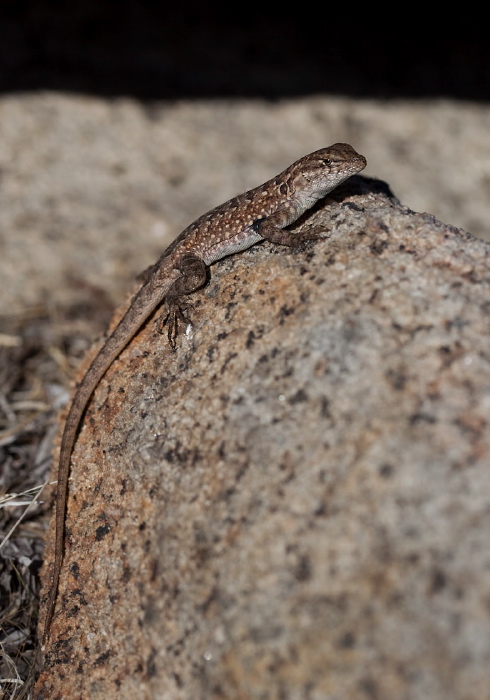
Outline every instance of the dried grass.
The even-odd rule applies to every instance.
[[[48,483],[53,439],[57,429],[56,416],[60,406],[68,400],[69,377],[89,343],[88,338],[107,321],[107,312],[95,304],[88,314],[87,308],[72,310],[63,315],[44,308],[32,309],[22,314],[0,317],[0,697],[9,700],[31,697],[31,691],[40,668],[40,644],[36,634],[40,599],[40,572],[43,560],[44,536],[49,523]],[[92,319],[90,326],[77,320],[80,316]]]

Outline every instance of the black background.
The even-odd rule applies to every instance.
[[[164,2],[152,3],[136,0],[63,2],[59,0],[34,1],[0,1],[0,93],[44,89],[152,99],[242,96],[274,99],[320,93],[340,94],[358,97],[442,97],[479,100],[490,99],[490,71],[486,20],[472,17],[473,29],[467,32],[451,17],[448,5],[427,7],[434,15],[438,6],[440,16],[429,23],[419,7],[409,7],[410,16],[402,7],[292,3],[288,4],[264,4]]]

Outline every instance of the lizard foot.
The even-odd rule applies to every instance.
[[[331,235],[331,231],[322,226],[313,226],[302,231],[294,233],[294,244],[300,244],[312,240],[317,240],[323,238],[327,238]]]
[[[172,350],[176,350],[176,341],[180,331],[179,324],[184,324],[184,326],[191,324],[191,320],[185,314],[189,307],[182,308],[180,304],[176,301],[168,302],[168,309],[167,314],[159,319],[157,323],[157,329],[159,333],[163,333],[166,325],[167,329],[167,337]]]

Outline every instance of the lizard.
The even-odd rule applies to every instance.
[[[313,232],[293,232],[286,229],[315,204],[348,178],[364,169],[367,161],[348,144],[336,143],[331,146],[317,150],[299,159],[278,175],[259,186],[235,197],[211,210],[194,221],[170,244],[157,261],[144,273],[143,282],[134,295],[121,319],[95,356],[74,392],[64,425],[59,452],[55,524],[55,550],[44,623],[43,642],[47,641],[55,608],[64,554],[65,524],[68,500],[71,457],[86,408],[98,384],[111,365],[160,305],[165,303],[167,313],[160,318],[161,330],[167,325],[168,342],[174,350],[180,323],[190,323],[181,305],[182,299],[206,284],[208,266],[229,255],[240,252],[265,239],[281,245],[294,246],[306,240],[319,237]]]

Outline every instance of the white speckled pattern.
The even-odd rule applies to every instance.
[[[225,256],[248,248],[263,238],[256,230],[255,225],[259,220],[268,219],[278,228],[282,229],[295,221],[317,201],[322,198],[351,176],[361,171],[366,165],[366,159],[357,153],[349,144],[337,143],[327,148],[321,149],[301,158],[271,180],[220,205],[200,217],[182,232],[163,254],[162,259],[171,256],[178,256],[187,251],[193,252],[209,264]]]

